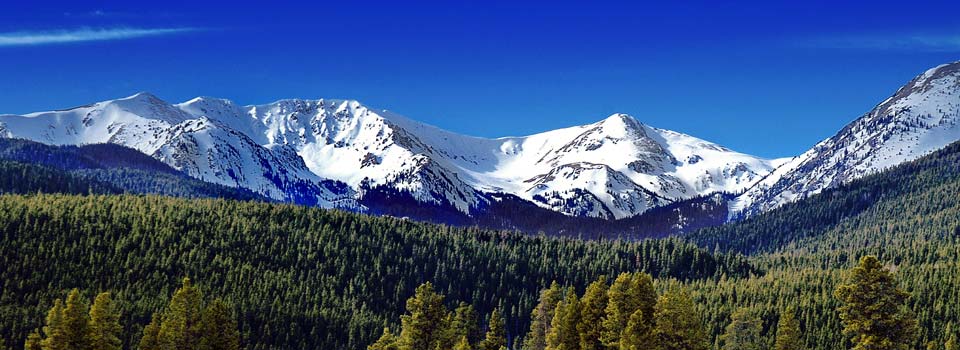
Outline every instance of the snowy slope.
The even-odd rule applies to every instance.
[[[960,61],[930,69],[915,78],[869,112],[846,126],[835,135],[819,143],[805,153],[786,162],[767,177],[731,203],[732,216],[749,216],[816,193],[826,189],[928,154],[960,139]]]
[[[116,143],[135,148],[197,178],[221,184],[247,188],[274,198],[327,206],[352,207],[367,189],[387,187],[409,193],[420,202],[450,206],[466,214],[485,207],[492,193],[508,193],[569,215],[622,219],[679,200],[717,192],[741,192],[773,170],[777,162],[742,154],[688,135],[648,126],[629,116],[617,114],[595,123],[526,136],[491,139],[465,136],[423,124],[388,111],[377,111],[351,100],[283,100],[263,105],[241,106],[224,99],[200,97],[173,106],[145,92],[129,97],[66,110],[15,116],[0,116],[0,136],[24,138],[54,144]]]

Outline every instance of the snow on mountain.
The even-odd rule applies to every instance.
[[[788,161],[731,203],[731,216],[749,216],[819,192],[829,187],[844,183],[923,156],[960,139],[960,61],[933,68],[916,77],[872,110],[846,126],[835,135],[819,143],[808,151]]]
[[[240,106],[226,99],[199,97],[173,106],[145,92],[130,97],[59,111],[0,117],[0,136],[24,138],[54,144],[116,143],[135,148],[197,178],[221,184],[247,188],[273,198],[327,206],[353,207],[365,191],[383,187],[410,193],[417,201],[451,206],[466,214],[484,207],[493,193],[507,193],[569,215],[622,219],[679,200],[717,192],[741,192],[771,172],[778,162],[742,154],[688,135],[647,126],[630,116],[617,114],[593,124],[571,127],[527,136],[490,139],[461,135],[423,124],[388,111],[377,111],[351,100],[283,100],[264,105]]]

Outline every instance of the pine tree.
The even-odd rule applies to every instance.
[[[472,350],[472,348],[467,338],[465,336],[460,338],[460,339],[457,343],[453,348],[453,350]]]
[[[138,346],[138,350],[160,350],[159,335],[161,318],[159,313],[154,313],[150,322],[144,327],[142,336]]]
[[[458,343],[461,337],[466,337],[470,344],[480,341],[482,334],[480,330],[478,317],[476,312],[472,305],[461,302],[454,311],[450,318],[448,329],[450,339],[453,344]]]
[[[661,350],[706,350],[710,346],[699,316],[696,311],[693,301],[686,290],[679,288],[675,288],[658,299],[655,314],[655,331]]]
[[[896,282],[891,273],[872,255],[861,258],[858,266],[854,268],[847,284],[838,286],[834,294],[841,304],[838,309],[843,326],[843,333],[850,338],[854,350],[898,350],[911,348],[917,336],[917,323],[910,311],[904,306],[910,295],[897,287]]]
[[[63,310],[64,335],[67,342],[67,350],[90,350],[90,337],[90,321],[88,301],[82,297],[77,289],[72,289],[68,295]]]
[[[530,329],[523,342],[523,350],[544,350],[546,347],[546,337],[549,332],[551,323],[558,304],[562,297],[562,290],[557,282],[553,280],[550,287],[541,291],[538,304],[531,313],[531,320]]]
[[[735,311],[730,317],[731,321],[725,329],[725,333],[720,337],[724,344],[722,350],[761,350],[763,346],[761,337],[762,325],[760,318],[747,309],[742,308]]]
[[[238,350],[240,347],[240,335],[236,320],[230,308],[219,299],[216,299],[204,309],[201,320],[201,332],[200,345],[199,349],[204,350]]]
[[[652,325],[647,322],[648,317],[645,317],[642,310],[637,310],[629,319],[626,327],[619,338],[618,347],[619,350],[641,350],[656,349],[657,343]]]
[[[43,350],[42,338],[38,330],[35,330],[29,334],[25,342],[24,346],[24,350]]]
[[[602,329],[601,323],[604,316],[608,300],[607,291],[606,276],[602,276],[588,286],[580,303],[580,319],[577,326],[577,330],[580,340],[580,349],[585,350],[600,350],[604,348],[600,338]]]
[[[944,344],[944,350],[960,350],[960,347],[958,347],[958,342],[956,334],[953,330],[952,323],[948,323],[944,334],[948,338]]]
[[[110,293],[101,293],[95,298],[90,310],[90,322],[89,326],[90,336],[90,344],[92,350],[120,350],[122,346],[121,338],[123,329],[120,323],[120,311],[117,305],[113,301]]]
[[[502,347],[506,347],[507,343],[505,327],[505,322],[498,308],[495,308],[492,312],[489,318],[489,326],[485,337],[478,346],[478,350],[498,350]]]
[[[43,329],[44,336],[41,342],[42,350],[70,350],[66,326],[64,318],[63,305],[61,299],[56,299],[54,305],[49,311],[46,318],[46,323]]]
[[[367,347],[367,350],[398,350],[397,337],[391,332],[389,328],[384,328],[383,333],[379,339],[375,342]]]
[[[444,320],[447,316],[448,311],[443,304],[444,297],[436,292],[431,282],[426,282],[417,288],[413,297],[407,300],[406,306],[408,314],[401,316],[401,332],[398,340],[399,350],[434,350],[441,338],[444,327]]]
[[[642,316],[647,327],[653,327],[654,321],[653,315],[657,301],[657,294],[653,287],[653,282],[650,275],[643,273],[621,273],[611,285],[608,291],[608,303],[605,311],[606,315],[602,321],[602,328],[601,339],[604,345],[613,348],[617,348],[620,337],[626,328],[630,317],[638,310],[642,311]]]
[[[806,349],[800,337],[801,335],[799,324],[794,315],[794,310],[790,309],[780,315],[777,327],[775,350],[799,350]]]
[[[180,289],[176,290],[171,298],[167,311],[162,317],[157,338],[161,350],[194,350],[199,349],[202,311],[202,294],[191,282],[190,278],[184,278]]]
[[[555,311],[550,330],[547,336],[546,350],[579,350],[579,336],[576,327],[579,322],[579,300],[574,289],[570,288],[566,291],[564,299],[559,302]]]

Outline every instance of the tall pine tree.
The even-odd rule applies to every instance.
[[[604,346],[601,341],[602,321],[605,315],[605,311],[608,302],[606,277],[602,276],[588,286],[580,303],[580,318],[577,329],[580,339],[580,346],[581,350],[602,350]]]
[[[89,327],[90,335],[90,344],[92,350],[120,350],[122,346],[122,342],[121,338],[123,329],[120,323],[120,311],[118,306],[112,299],[110,293],[106,292],[97,295],[90,309],[90,323]]]
[[[163,316],[158,335],[158,342],[162,350],[195,350],[199,349],[201,330],[202,304],[202,295],[198,288],[194,286],[189,278],[183,278],[181,287],[174,292],[167,310]]]
[[[495,308],[492,312],[489,318],[489,324],[487,332],[484,339],[480,343],[478,347],[479,350],[498,350],[502,347],[506,347],[507,343],[505,327],[505,322],[500,312],[499,308]]]
[[[67,341],[67,350],[89,350],[90,346],[90,321],[88,301],[83,298],[78,289],[73,289],[68,294],[63,311],[64,334]]]
[[[653,287],[652,277],[646,273],[621,273],[611,285],[608,291],[608,302],[605,312],[606,316],[602,321],[601,341],[610,348],[618,348],[621,335],[625,330],[631,316],[638,310],[642,311],[641,316],[646,327],[652,327],[654,323],[653,315],[657,300],[657,294]]]
[[[564,299],[559,302],[555,311],[550,330],[547,336],[546,350],[579,350],[579,336],[576,327],[579,322],[580,312],[579,308],[580,304],[575,290],[571,287],[566,291]]]
[[[655,316],[656,322],[655,331],[661,350],[707,350],[710,344],[692,299],[687,291],[681,288],[677,287],[660,297],[656,306]]]
[[[834,294],[841,304],[838,309],[843,326],[843,332],[849,338],[854,350],[903,350],[911,348],[917,337],[917,323],[912,313],[904,307],[910,295],[898,287],[890,271],[883,267],[879,260],[873,256],[864,256],[853,270],[846,284],[838,286]]]
[[[418,287],[415,291],[414,296],[407,300],[406,306],[408,314],[401,316],[401,330],[398,342],[399,350],[434,350],[440,342],[445,327],[444,322],[448,312],[443,303],[444,297],[436,292],[431,282],[426,282]]]
[[[523,342],[523,350],[544,350],[546,347],[546,337],[550,330],[552,320],[558,304],[562,298],[563,291],[557,282],[553,281],[549,288],[542,290],[540,294],[538,303],[531,313],[531,320],[530,329]]]
[[[44,336],[41,342],[42,350],[72,350],[69,345],[68,333],[64,317],[63,305],[61,299],[54,300],[54,305],[49,311],[46,318],[46,323],[43,329]]]
[[[230,308],[219,299],[215,299],[204,310],[202,315],[201,324],[200,350],[238,350],[240,347],[240,335],[238,329],[237,322]]]
[[[788,309],[780,315],[777,327],[775,347],[775,350],[800,350],[805,349],[801,336],[799,324],[794,315],[794,309]]]
[[[761,337],[762,325],[760,318],[748,309],[742,308],[737,310],[730,316],[731,321],[725,329],[725,333],[721,337],[723,344],[722,350],[760,350],[764,348]]]

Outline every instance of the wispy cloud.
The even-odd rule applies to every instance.
[[[960,52],[960,34],[910,34],[908,35],[850,35],[801,41],[799,46],[818,48],[841,49],[876,50],[900,51],[943,52]]]
[[[156,36],[170,35],[201,30],[198,28],[181,27],[183,28],[104,28],[100,29],[84,28],[69,30],[43,31],[25,31],[0,33],[0,47],[42,45],[97,41],[120,40]]]

